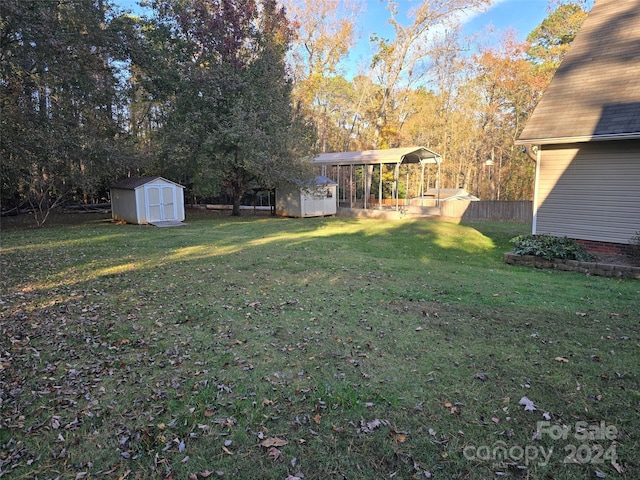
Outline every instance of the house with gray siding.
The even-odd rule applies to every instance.
[[[597,0],[567,54],[516,143],[525,147],[536,164],[532,233],[565,236],[579,240],[592,250],[624,250],[640,230],[640,0]]]

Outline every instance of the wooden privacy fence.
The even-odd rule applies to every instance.
[[[445,201],[440,204],[441,215],[446,217],[459,218],[463,220],[503,220],[531,222],[533,217],[532,201]]]

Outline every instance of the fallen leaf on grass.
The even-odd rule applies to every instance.
[[[611,464],[614,469],[620,474],[624,474],[624,470],[622,466],[616,462],[612,460]]]
[[[282,461],[284,457],[281,451],[275,447],[271,447],[267,452],[269,456],[273,458],[274,461]]]
[[[389,422],[385,420],[374,419],[370,422],[366,422],[363,420],[360,421],[360,428],[356,429],[358,433],[363,433],[367,434],[372,432],[376,429],[382,426],[388,426]]]
[[[457,415],[461,413],[461,408],[464,404],[457,402],[454,403],[450,402],[446,402],[442,405],[446,408],[450,409],[450,413],[453,414]]]
[[[519,400],[519,405],[523,405],[526,412],[527,411],[535,411],[536,409],[533,402],[525,396],[524,396]]]
[[[269,437],[261,442],[260,445],[267,448],[272,447],[278,447],[283,446],[288,444],[289,443],[285,440],[280,438],[274,437]]]
[[[234,426],[237,424],[237,420],[232,417],[228,417],[230,418],[219,418],[214,420],[215,423],[219,424],[222,428],[226,428]]]
[[[399,443],[405,443],[407,440],[406,434],[398,433],[395,436],[395,440]]]
[[[228,455],[233,455],[235,454],[226,447],[227,446],[223,446],[221,447],[223,451],[223,452],[227,454]]]

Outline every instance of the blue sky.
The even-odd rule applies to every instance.
[[[496,39],[507,29],[512,29],[516,32],[519,39],[524,40],[530,32],[548,16],[549,0],[494,0],[493,4],[488,10],[471,16],[465,19],[464,28],[465,35],[481,34],[484,41],[489,41],[490,32],[492,28]],[[360,41],[357,47],[350,53],[349,60],[351,64],[347,68],[353,72],[358,69],[358,64],[368,63],[371,58],[372,50],[369,39],[374,32],[385,38],[385,30],[388,26],[388,13],[386,9],[386,0],[366,0],[366,6],[360,22],[357,28],[360,35]],[[397,0],[399,7],[398,21],[408,24],[412,21],[405,15],[407,11],[421,0]],[[112,0],[118,5],[135,10],[138,0]]]
[[[470,34],[482,31],[485,27],[492,26],[497,30],[503,31],[509,27],[515,28],[523,39],[548,15],[549,0],[494,0],[493,5],[488,11],[475,15],[465,23],[465,32]],[[366,5],[360,28],[362,36],[362,41],[366,42],[373,31],[380,33],[385,27],[388,16],[385,0],[365,0]],[[401,13],[416,5],[421,0],[397,0]],[[138,0],[112,0],[118,5],[135,10],[137,6]],[[399,15],[399,20],[411,21],[405,16]]]
[[[471,15],[464,19],[464,32],[465,36],[481,35],[484,42],[491,40],[491,35],[498,39],[502,33],[509,29],[515,31],[519,40],[524,40],[532,30],[540,24],[549,14],[549,0],[494,0],[493,5],[487,10]],[[371,58],[371,47],[368,40],[374,32],[385,38],[385,32],[392,33],[387,21],[389,15],[386,9],[386,1],[374,0],[366,0],[366,8],[361,23],[358,27],[361,37],[360,43],[350,56],[351,61],[358,63]],[[399,7],[399,12],[397,20],[408,25],[412,21],[406,15],[407,11],[421,0],[397,0]]]
[[[468,33],[482,31],[485,27],[492,26],[498,30],[503,31],[508,28],[512,28],[519,33],[520,38],[524,40],[532,30],[540,24],[549,15],[549,4],[548,0],[503,0],[495,3],[490,10],[478,15],[465,25],[465,31]]]
[[[473,15],[466,19],[465,32],[469,34],[480,32],[486,27],[491,26],[498,30],[504,30],[511,27],[518,31],[524,39],[548,14],[549,0],[494,0],[493,4],[488,10]],[[366,0],[366,12],[363,17],[363,30],[371,32],[384,27],[388,14],[385,9],[386,1],[374,0]],[[410,8],[420,3],[420,0],[397,0],[400,13],[398,17],[400,21],[406,20],[407,24],[411,21],[405,14]]]

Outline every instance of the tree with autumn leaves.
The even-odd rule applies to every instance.
[[[310,174],[304,159],[309,153],[313,140],[312,131],[300,109],[291,100],[292,81],[287,75],[285,60],[292,34],[284,10],[273,0],[194,0],[186,2],[160,0],[151,4],[160,15],[147,26],[148,30],[160,32],[149,45],[161,62],[148,63],[140,76],[148,79],[162,77],[157,71],[158,67],[174,71],[170,80],[150,87],[150,96],[170,100],[160,107],[164,112],[162,125],[152,133],[158,153],[151,161],[156,171],[186,185],[194,195],[213,196],[224,190],[232,200],[234,216],[239,214],[241,198],[251,187],[274,188],[278,183],[296,180]]]
[[[409,145],[425,145],[443,156],[441,187],[464,188],[483,199],[506,200],[532,198],[534,164],[513,144],[537,103],[585,18],[590,2],[583,0],[576,2],[552,1],[548,18],[522,42],[516,40],[515,32],[505,32],[499,40],[487,45],[476,39],[463,38],[458,20],[460,13],[487,7],[491,2],[477,1],[447,1],[429,0],[412,9],[413,23],[405,25],[397,21],[398,3],[388,1],[389,22],[395,31],[395,38],[372,37],[375,53],[364,75],[356,76],[350,81],[341,74],[339,66],[323,72],[320,81],[310,75],[296,84],[296,93],[310,109],[318,126],[318,151],[325,152],[395,147]],[[335,19],[325,15],[327,25],[335,24]],[[478,52],[469,56],[469,50]]]

